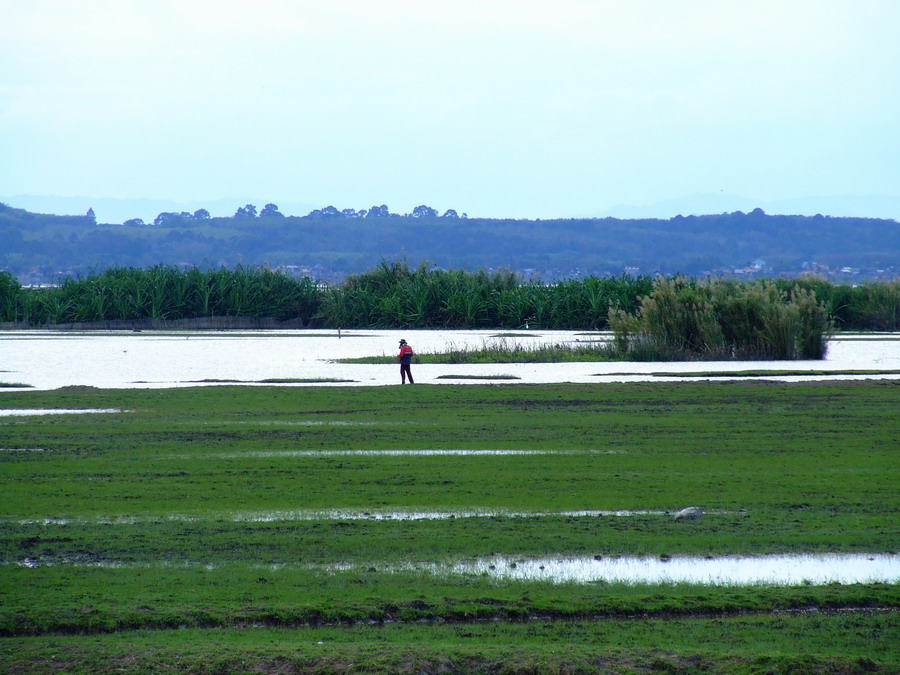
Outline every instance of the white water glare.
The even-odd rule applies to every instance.
[[[894,554],[846,554],[790,554],[710,557],[682,556],[663,559],[637,556],[517,559],[499,556],[473,562],[390,565],[379,569],[375,564],[339,563],[328,565],[294,565],[334,573],[389,573],[414,571],[440,575],[474,575],[526,581],[543,581],[557,583],[683,583],[724,586],[769,585],[792,586],[806,585],[872,583],[900,583],[900,558]],[[62,560],[28,557],[14,564],[20,567],[34,568],[51,566],[116,568],[189,566],[198,565],[211,570],[218,565],[210,563],[171,562],[134,562],[73,558]],[[291,564],[277,563],[276,568],[290,568]]]
[[[109,408],[111,409],[0,409],[0,417],[35,416],[73,414],[91,414],[114,413],[125,412],[120,409]]]
[[[229,384],[258,385],[269,379],[309,380],[298,384],[282,383],[273,386],[373,386],[400,385],[399,368],[393,363],[380,365],[336,363],[337,359],[373,356],[395,356],[400,337],[406,339],[417,352],[441,352],[453,349],[477,349],[502,341],[505,345],[528,347],[549,344],[574,345],[607,340],[609,334],[568,331],[533,331],[499,334],[495,331],[362,331],[304,330],[282,331],[117,331],[67,332],[33,330],[0,332],[0,382],[23,384],[41,390],[77,385],[110,388],[157,388]],[[750,370],[826,371],[825,375],[771,376],[776,380],[900,378],[900,374],[868,375],[828,375],[828,371],[865,370],[900,370],[900,342],[894,334],[882,334],[860,339],[850,336],[830,341],[827,358],[820,361],[769,361],[666,363],[605,362],[538,364],[413,364],[416,384],[493,384],[572,382],[585,383],[675,380],[665,374],[699,370],[725,373]],[[443,379],[447,376],[495,377],[499,369],[517,380]]]
[[[599,581],[635,583],[687,583],[717,585],[778,584],[785,585],[840,583],[900,583],[900,557],[893,554],[838,554],[823,554],[703,557],[689,556],[657,557],[638,557],[630,556],[518,559],[500,556],[450,566],[448,571],[455,573],[476,574],[512,579],[586,583]]]

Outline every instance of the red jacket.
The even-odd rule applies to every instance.
[[[400,351],[397,358],[401,360],[401,363],[410,363],[412,357],[414,352],[408,344],[401,346]]]

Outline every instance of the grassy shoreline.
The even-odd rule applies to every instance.
[[[413,364],[489,364],[522,363],[593,362],[602,361],[626,361],[631,359],[616,352],[610,342],[579,344],[544,344],[532,346],[517,344],[504,337],[491,343],[486,342],[481,348],[457,347],[452,346],[440,352],[419,352],[413,358]],[[392,355],[373,356],[336,359],[337,363],[364,364],[388,364],[397,363],[396,357]]]

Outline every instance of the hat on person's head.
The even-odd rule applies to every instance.
[[[407,344],[407,343],[405,339],[401,339],[399,343],[400,345],[404,345]]]

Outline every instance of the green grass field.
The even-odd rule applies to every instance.
[[[0,408],[119,408],[121,413],[0,418],[0,672],[678,672],[897,672],[900,667],[900,587],[898,583],[724,586],[660,583],[557,583],[438,572],[431,565],[489,557],[757,554],[795,552],[896,552],[900,543],[900,423],[900,384],[890,381],[804,383],[688,382],[671,383],[374,387],[197,387],[161,390],[102,390],[87,388],[1,393]],[[692,504],[708,510],[700,520],[678,523],[670,514]],[[640,512],[626,517],[571,515],[584,510]],[[457,517],[405,519],[408,512],[456,513]],[[508,451],[455,455],[432,450]]]

